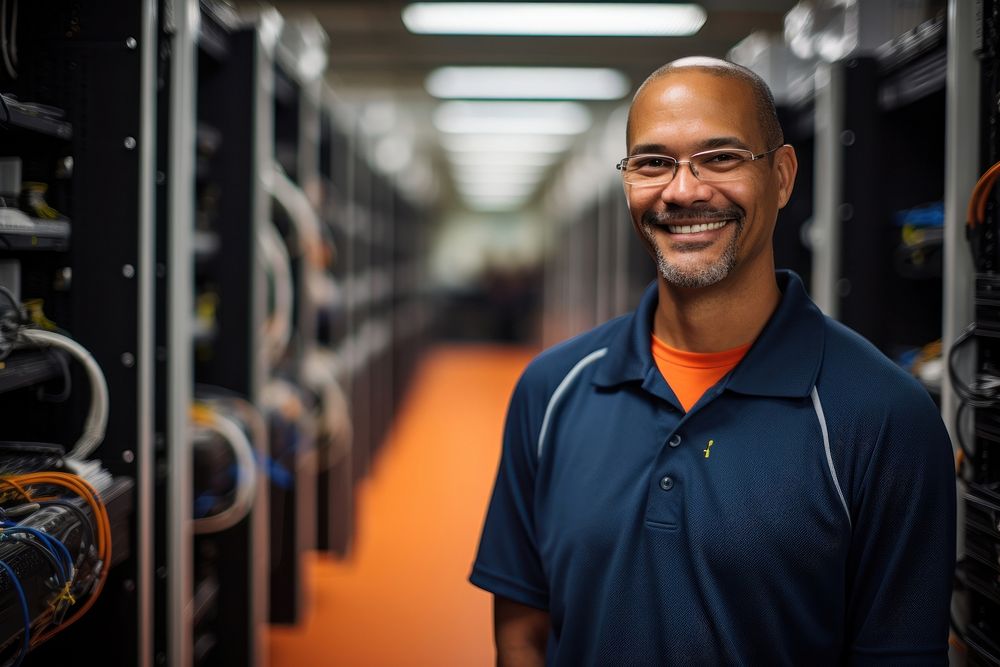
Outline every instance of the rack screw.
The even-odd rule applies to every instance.
[[[125,367],[130,368],[134,366],[135,362],[135,358],[133,354],[126,352],[121,355],[121,362]]]
[[[125,264],[122,268],[122,273],[124,277],[130,279],[135,276],[135,269],[133,265],[129,264]]]
[[[123,587],[126,592],[131,593],[135,591],[136,587],[135,582],[130,579],[123,581]]]
[[[836,284],[836,290],[839,297],[844,298],[850,295],[852,290],[852,285],[850,280],[846,278],[840,278]]]
[[[137,47],[137,40],[133,37],[129,37],[125,40],[125,44],[128,49],[133,50]]]
[[[132,150],[136,147],[137,143],[134,137],[128,136],[124,140],[124,145],[127,150]]]
[[[124,450],[122,453],[122,458],[125,463],[130,463],[134,462],[135,458],[134,452],[131,450]]]

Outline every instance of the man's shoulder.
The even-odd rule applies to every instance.
[[[532,388],[551,391],[575,370],[597,363],[625,332],[631,322],[633,314],[629,313],[606,322],[590,330],[553,345],[540,353],[529,364],[521,377],[521,384]]]
[[[836,394],[844,401],[857,404],[859,409],[872,408],[884,415],[887,411],[898,414],[931,411],[936,415],[937,409],[926,390],[915,378],[886,356],[873,344],[861,335],[842,323],[826,317],[823,366],[816,384],[821,394]]]

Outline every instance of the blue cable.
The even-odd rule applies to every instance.
[[[33,535],[36,539],[48,548],[57,558],[62,560],[62,579],[64,583],[68,580],[68,573],[73,569],[73,561],[68,549],[62,542],[53,536],[34,528],[8,522],[0,523],[6,532],[14,533],[23,532]]]
[[[73,568],[73,561],[68,549],[61,541],[50,535],[34,528],[20,525],[19,524],[7,525],[9,522],[2,523],[5,532],[12,534],[21,533],[26,533],[33,536],[51,552],[57,557],[56,561],[60,568],[59,576],[63,584],[69,580],[69,574]]]
[[[0,559],[0,566],[6,571],[11,582],[18,592],[23,616],[24,626],[22,646],[13,667],[20,666],[28,652],[30,647],[30,639],[31,619],[25,592],[21,583],[11,567],[5,562]]]

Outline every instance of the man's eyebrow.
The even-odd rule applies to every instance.
[[[629,156],[641,154],[653,154],[666,155],[666,148],[661,144],[640,144],[632,147]]]
[[[749,146],[739,138],[734,136],[721,136],[708,138],[697,143],[695,151],[709,150],[719,148],[738,148],[746,150],[750,150]],[[629,154],[630,156],[640,154],[655,154],[668,156],[672,155],[664,145],[651,143],[649,144],[640,144],[633,146]]]
[[[700,149],[707,150],[728,147],[734,148],[749,149],[747,144],[737,137],[733,136],[727,136],[723,137],[713,137],[699,143]]]

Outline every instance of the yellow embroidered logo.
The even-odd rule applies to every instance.
[[[709,458],[711,448],[714,443],[714,440],[709,440],[707,444],[707,448],[703,450],[706,459]]]

